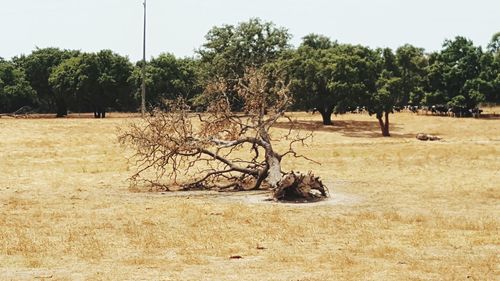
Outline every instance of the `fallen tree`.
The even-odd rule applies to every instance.
[[[150,116],[137,123],[132,124],[120,137],[120,142],[132,146],[135,151],[135,158],[139,168],[132,178],[135,182],[144,181],[163,190],[188,190],[192,189],[241,190],[271,189],[276,200],[316,199],[328,196],[326,188],[317,177],[295,173],[286,174],[282,171],[281,162],[285,156],[300,157],[313,161],[294,150],[294,145],[304,142],[311,134],[303,136],[293,130],[293,121],[284,114],[291,102],[289,95],[289,86],[284,80],[255,69],[248,69],[243,78],[237,80],[236,97],[228,96],[227,81],[215,81],[209,84],[204,92],[205,98],[208,102],[207,112],[203,114],[192,114],[183,99],[167,102],[168,111],[156,111]],[[291,125],[288,131],[272,139],[270,129],[282,118],[288,118]],[[287,141],[288,149],[281,153],[276,151],[272,143]],[[232,112],[234,101],[243,103],[243,112]]]

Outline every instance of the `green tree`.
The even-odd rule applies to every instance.
[[[137,99],[133,95],[132,85],[129,81],[133,70],[133,66],[127,57],[121,56],[109,50],[102,50],[96,54],[97,66],[97,75],[96,88],[91,97],[91,102],[93,103],[94,109],[98,113],[97,109],[101,109],[101,114],[105,114],[105,109],[111,106],[114,110],[123,111],[133,111],[137,109],[138,105]]]
[[[478,79],[474,85],[477,85],[476,90],[479,92],[484,94],[484,98],[486,102],[495,103],[500,103],[500,32],[494,35],[488,47],[488,51],[484,53],[481,59],[481,72]]]
[[[373,51],[361,46],[341,45],[334,43],[328,44],[324,38],[309,36],[293,55],[288,59],[287,66],[291,81],[291,89],[296,104],[295,109],[310,109],[314,108],[321,113],[324,125],[332,125],[331,115],[335,112],[343,113],[349,108],[360,104],[363,97],[368,93],[374,92],[377,75],[376,57]],[[321,40],[316,43],[311,38]]]
[[[425,93],[420,103],[422,105],[429,107],[433,105],[441,104],[445,104],[449,100],[446,92],[445,91],[445,86],[443,74],[443,63],[439,62],[438,58],[439,56],[439,52],[434,52],[428,55],[429,64],[427,68],[427,84],[425,87]]]
[[[206,41],[203,45],[197,52],[200,56],[202,64],[205,83],[209,83],[216,80],[223,80],[227,82],[228,93],[231,99],[237,100],[238,99],[234,89],[238,79],[242,77],[248,68],[260,68],[267,63],[277,60],[283,52],[289,49],[289,40],[291,36],[286,29],[276,26],[270,22],[264,22],[257,18],[253,18],[248,21],[240,23],[236,26],[230,25],[226,25],[212,28],[205,37]],[[231,103],[238,108],[242,106],[241,102]]]
[[[191,100],[196,97],[201,93],[200,71],[199,61],[191,58],[177,58],[172,54],[162,54],[158,57],[151,60],[146,66],[146,72],[147,104],[154,107],[163,105],[164,100],[172,100],[181,97],[187,101]],[[139,93],[142,81],[141,64],[140,62],[134,70],[130,79]]]
[[[88,70],[85,69],[85,58],[89,54],[82,54],[77,57],[69,58],[53,69],[53,70],[49,78],[49,84],[53,90],[56,102],[58,105],[56,113],[58,118],[59,117],[67,116],[69,107],[70,107],[76,111],[81,112],[85,110],[82,106],[85,95],[88,90]]]
[[[49,77],[53,69],[65,60],[78,55],[78,51],[63,50],[56,48],[36,48],[30,55],[22,55],[13,59],[14,63],[20,67],[25,71],[27,79],[32,87],[36,92],[39,103],[39,111],[44,112],[55,112],[63,110],[64,105],[59,102],[58,101],[52,88],[49,84]]]
[[[438,54],[431,56],[429,68],[429,88],[430,92],[437,93],[448,102],[456,96],[464,96],[466,107],[473,108],[481,101],[480,95],[476,95],[481,89],[477,86],[483,84],[476,80],[479,76],[481,72],[481,60],[483,53],[480,47],[475,47],[471,41],[463,37],[457,37],[453,40],[446,40],[443,46],[443,50]]]
[[[424,53],[424,49],[415,47],[411,45],[407,44],[398,48],[395,55],[398,69],[398,73],[394,72],[394,74],[401,78],[401,90],[403,91],[402,96],[401,105],[408,105],[406,104],[419,105],[424,95],[424,88],[426,84],[428,61]]]
[[[371,115],[375,115],[379,123],[381,130],[383,136],[390,136],[389,116],[394,110],[396,106],[402,107],[408,104],[419,104],[424,97],[424,88],[426,84],[427,72],[427,60],[422,49],[407,44],[397,49],[395,54],[388,48],[377,51],[381,55],[378,64],[378,71],[380,74],[376,82],[377,90],[368,95],[365,103],[368,111]]]
[[[393,111],[395,106],[404,104],[408,99],[409,94],[405,89],[405,83],[403,78],[399,77],[403,73],[396,63],[396,58],[391,49],[383,49],[380,64],[380,76],[377,81],[377,90],[367,96],[366,105],[367,109],[370,115],[375,115],[379,123],[383,136],[387,137],[390,136],[389,116]]]
[[[496,32],[492,37],[491,41],[488,46],[488,51],[492,53],[496,54],[500,53],[500,32]]]
[[[61,106],[57,113],[59,117],[66,115],[68,109],[80,112],[85,111],[93,111],[96,118],[104,118],[106,114],[106,109],[112,107],[118,110],[126,110],[134,107],[135,102],[132,96],[132,91],[128,80],[132,72],[133,67],[127,58],[118,55],[108,50],[104,50],[97,53],[84,53],[72,58],[66,60],[54,69],[49,79],[50,84],[53,88],[56,94],[56,99]]]
[[[323,35],[316,34],[312,33],[305,36],[303,38],[302,46],[307,46],[313,49],[318,50],[323,49],[323,50],[332,48],[333,47],[338,45],[338,43],[336,42],[331,41],[331,39]]]
[[[24,106],[35,106],[37,102],[35,92],[26,79],[24,72],[11,62],[6,61],[0,58],[0,113],[11,113]]]

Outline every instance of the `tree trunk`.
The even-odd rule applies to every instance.
[[[259,134],[265,144],[264,148],[265,150],[265,156],[267,167],[267,175],[265,179],[272,189],[276,188],[282,177],[281,172],[281,158],[278,154],[274,152],[271,142],[270,136],[268,132],[264,127],[259,130]]]
[[[56,106],[56,117],[59,118],[66,116],[67,116],[67,109],[66,105],[64,101],[60,101]]]
[[[278,157],[274,152],[267,155],[266,156],[266,160],[269,166],[269,169],[268,174],[266,180],[269,185],[273,189],[277,187],[282,178],[281,169],[281,165],[279,157]]]
[[[389,113],[386,112],[384,115],[385,115],[385,123],[384,120],[383,121],[382,116],[378,117],[377,118],[379,122],[380,127],[382,132],[382,134],[384,137],[388,137],[390,136],[389,129],[389,116],[388,118]]]
[[[94,110],[94,117],[97,118],[105,118],[105,109],[101,107],[96,107]]]
[[[385,112],[385,134],[382,135],[389,137],[390,136],[389,129],[389,114],[390,114],[389,112]]]
[[[323,124],[324,125],[333,125],[331,118],[332,113],[333,115],[333,110],[331,109],[327,109],[323,108],[318,110],[322,116]]]

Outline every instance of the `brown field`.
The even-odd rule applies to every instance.
[[[327,202],[298,205],[263,202],[259,196],[250,194],[219,194],[198,192],[166,194],[133,191],[127,180],[134,168],[125,158],[127,151],[117,143],[117,128],[131,121],[125,118],[95,119],[22,119],[0,118],[0,280],[498,280],[500,273],[500,120],[469,119],[423,116],[401,113],[391,116],[393,138],[381,138],[375,118],[364,115],[347,115],[334,118],[335,127],[322,127],[318,121],[320,115],[295,114],[304,129],[316,129],[313,141],[299,150],[323,164],[318,165],[295,159],[284,159],[285,168],[304,171],[312,170],[322,177],[333,197]],[[420,132],[440,135],[444,140],[437,142],[420,142],[413,137]],[[242,259],[229,259],[238,254]]]

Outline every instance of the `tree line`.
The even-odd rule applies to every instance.
[[[361,106],[379,120],[383,134],[388,135],[389,114],[397,107],[410,105],[417,106],[445,105],[449,107],[474,109],[481,103],[500,103],[500,32],[493,35],[490,44],[484,49],[463,36],[444,41],[441,51],[426,53],[424,49],[407,44],[396,49],[384,48],[373,49],[366,46],[340,43],[322,35],[312,34],[305,36],[298,48],[290,45],[291,34],[286,29],[258,19],[252,19],[235,25],[224,25],[212,28],[205,37],[205,42],[192,58],[179,58],[167,53],[159,55],[146,63],[147,104],[151,107],[163,107],[163,100],[181,97],[193,107],[202,110],[208,104],[202,94],[211,83],[222,80],[226,85],[227,97],[234,100],[234,107],[242,106],[234,92],[237,82],[248,68],[261,69],[270,73],[279,71],[281,76],[289,83],[293,99],[292,110],[314,109],[321,113],[324,125],[332,124],[331,116],[335,113],[343,113]],[[132,63],[128,58],[108,50],[92,53],[54,48],[38,48],[28,55],[21,55],[10,60],[0,59],[0,113],[11,113],[24,106],[29,106],[40,113],[54,113],[61,118],[71,112],[94,112],[95,117],[105,117],[106,111],[137,111],[139,106],[142,62]]]

